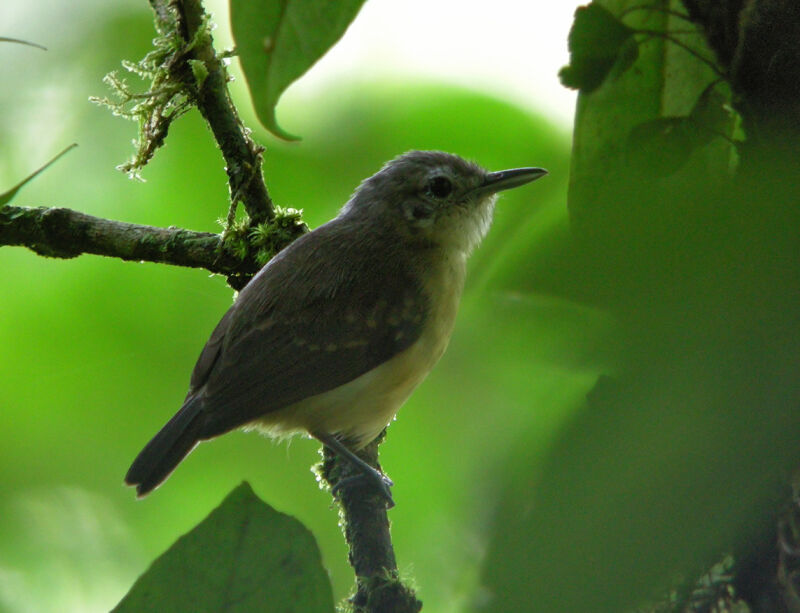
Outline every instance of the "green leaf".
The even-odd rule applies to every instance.
[[[639,208],[629,209],[626,204],[634,197],[629,187],[644,185],[630,180],[632,155],[628,140],[634,130],[642,130],[654,139],[660,130],[674,140],[669,146],[673,153],[682,148],[682,126],[676,129],[670,118],[691,116],[696,123],[706,105],[699,102],[712,82],[718,82],[718,75],[705,63],[663,37],[653,37],[639,44],[639,56],[632,68],[590,95],[583,91],[579,94],[575,120],[572,164],[570,172],[569,205],[574,230],[609,239],[611,244],[617,244],[619,234],[638,235],[641,229],[632,227],[641,221],[634,214]],[[680,18],[663,11],[630,11],[640,5],[639,0],[604,0],[604,4],[615,14],[627,13],[626,21],[632,29],[667,33],[686,25]],[[699,164],[708,164],[701,173],[706,177],[726,177],[729,171],[730,145],[723,139],[717,139],[707,147],[693,151]],[[682,36],[682,42],[703,56],[710,54],[700,33]],[[634,170],[652,168],[643,160],[632,165]],[[670,10],[678,10],[680,2],[672,0]],[[648,176],[663,177],[664,173],[652,172]],[[636,127],[654,121],[648,129]],[[688,171],[691,166],[683,165],[682,172]],[[670,163],[659,162],[662,169]],[[629,194],[621,199],[620,193]],[[648,194],[649,188],[641,187]]]
[[[634,31],[622,23],[609,11],[598,4],[593,3],[576,9],[574,22],[569,35],[570,65],[563,68],[559,74],[563,85],[570,88],[579,89],[586,93],[593,91],[603,83],[617,64],[617,72],[623,72],[633,64],[638,56],[638,45],[633,37]]]
[[[362,6],[364,0],[340,0],[334,3],[327,0],[230,0],[231,25],[236,47],[259,121],[275,135],[288,140],[298,140],[278,126],[275,114],[275,108],[280,97],[290,84],[301,76],[339,40]]]
[[[721,136],[731,141],[734,124],[731,114],[726,110],[726,98],[717,90],[718,82],[712,82],[702,93],[689,114],[685,116],[657,118],[634,126],[627,138],[628,162],[658,177],[668,177],[682,168],[690,159],[693,153]]]
[[[634,127],[629,134],[627,142],[628,154],[628,164],[642,167],[641,171],[649,171],[653,176],[664,177],[669,176],[684,166],[697,146],[699,146],[698,129],[688,117],[664,117],[645,122]]]
[[[256,497],[248,483],[244,483],[229,494],[220,506],[190,532],[180,538],[142,575],[115,609],[114,613],[151,611],[169,611],[173,613],[234,612],[333,613],[334,607],[330,581],[321,563],[320,553],[312,534],[295,518],[278,512]]]
[[[10,189],[0,195],[0,206],[6,205],[15,197],[17,192],[26,184],[68,152],[75,147],[78,147],[75,142],[63,150],[47,163],[32,173]]]
[[[714,81],[702,93],[693,107],[689,117],[702,133],[700,137],[703,144],[707,144],[717,136],[722,136],[728,139],[732,139],[735,126],[734,112],[728,102],[731,98],[730,93],[724,83]],[[719,90],[726,90],[724,94]]]

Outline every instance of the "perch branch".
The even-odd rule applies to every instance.
[[[359,480],[363,476],[352,463],[342,459],[327,447],[323,447],[323,461],[319,470],[321,478],[333,489],[339,483],[345,484],[335,496],[340,508],[341,524],[349,550],[349,561],[356,574],[356,593],[349,599],[355,613],[377,613],[390,611],[394,613],[416,613],[421,610],[422,604],[416,597],[414,591],[400,581],[391,538],[386,499],[373,485]],[[384,437],[383,434],[357,454],[363,459],[380,470],[378,462],[378,448]]]

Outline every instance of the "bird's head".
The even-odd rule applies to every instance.
[[[547,173],[541,168],[521,168],[490,173],[476,164],[455,155],[438,151],[410,151],[386,163],[380,171],[362,183],[344,208],[341,214],[381,219],[383,227],[389,227],[397,231],[403,240],[440,246],[468,254],[477,246],[489,229],[497,193],[532,181]]]

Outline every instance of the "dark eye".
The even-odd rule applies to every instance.
[[[429,181],[427,189],[428,193],[436,198],[444,198],[451,194],[453,188],[452,183],[449,179],[443,176],[436,176]]]

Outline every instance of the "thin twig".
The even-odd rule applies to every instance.
[[[223,62],[213,49],[213,40],[207,27],[207,17],[200,0],[149,0],[158,18],[163,21],[173,14],[185,42],[193,41],[183,61],[176,68],[187,85],[196,90],[194,98],[198,108],[211,130],[225,160],[233,207],[240,199],[254,225],[274,218],[274,208],[266,187],[261,168],[263,148],[254,142],[239,117],[236,109],[231,100],[227,86],[228,78]],[[197,83],[188,64],[189,59],[201,61],[208,72],[202,83]]]

